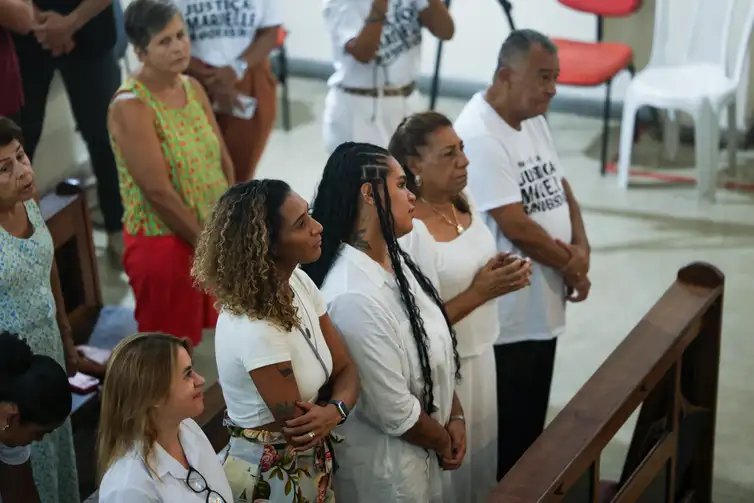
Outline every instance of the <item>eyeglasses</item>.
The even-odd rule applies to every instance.
[[[190,489],[197,494],[201,494],[207,491],[206,503],[228,503],[221,494],[209,488],[208,484],[204,476],[190,465],[185,483]]]

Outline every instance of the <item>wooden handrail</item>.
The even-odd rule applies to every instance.
[[[676,280],[659,300],[558,415],[494,490],[487,501],[494,503],[525,503],[563,501],[574,502],[635,501],[648,490],[665,496],[651,501],[675,501],[683,495],[693,494],[696,501],[711,502],[712,472],[724,275],[709,264],[695,263],[680,270]],[[642,406],[622,476],[610,494],[600,496],[599,461],[603,449],[639,406]],[[665,484],[659,477],[664,473],[668,476]]]

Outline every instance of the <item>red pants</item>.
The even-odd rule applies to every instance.
[[[193,256],[193,250],[186,242],[175,236],[152,236],[134,235],[124,232],[124,246],[123,265],[133,291],[136,303],[135,316],[140,332],[162,332],[189,339],[194,346],[200,343],[203,328],[214,328],[217,320],[217,313],[213,305],[215,299],[195,289],[190,273]]]

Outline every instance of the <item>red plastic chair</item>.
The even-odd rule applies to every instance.
[[[614,77],[622,70],[628,70],[632,75],[636,72],[633,63],[633,50],[628,44],[603,42],[603,17],[623,17],[631,15],[641,6],[642,0],[558,0],[561,4],[578,11],[597,15],[597,42],[587,42],[556,38],[552,40],[558,47],[560,66],[560,73],[558,83],[565,85],[592,87],[606,83],[606,95],[603,114],[603,129],[601,153],[601,173],[604,174],[607,166],[607,152],[611,98],[611,84]]]

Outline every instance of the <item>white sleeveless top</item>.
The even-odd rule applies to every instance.
[[[498,253],[493,235],[470,203],[472,220],[470,226],[460,235],[451,241],[439,242],[435,240],[423,222],[417,218],[413,220],[414,230],[399,240],[400,245],[409,253],[425,274],[433,281],[442,299],[446,302],[464,291],[470,286],[477,271]],[[460,357],[469,357],[478,355],[491,347],[498,338],[500,330],[497,308],[497,299],[493,299],[479,307],[454,325],[458,342],[458,349]]]

